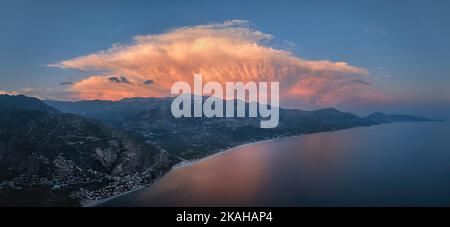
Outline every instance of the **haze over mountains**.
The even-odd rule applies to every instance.
[[[387,115],[380,113],[375,113],[363,118],[331,108],[313,111],[280,109],[280,122],[278,128],[268,129],[260,129],[259,118],[173,118],[170,109],[172,98],[133,98],[116,101],[81,101],[77,102],[45,101],[20,95],[16,96],[0,95],[0,205],[68,205],[72,206],[85,205],[148,184],[169,170],[174,165],[184,159],[198,159],[236,145],[261,140],[302,134],[403,121],[427,121],[427,119],[404,115]]]
[[[260,129],[260,118],[204,118],[174,118],[171,113],[171,103],[174,98],[129,98],[118,101],[99,101],[101,100],[72,102],[56,101],[46,101],[47,104],[63,112],[76,114],[86,117],[100,120],[112,126],[133,132],[184,159],[200,158],[223,149],[249,142],[287,136],[342,129],[360,126],[368,126],[383,123],[387,123],[399,121],[423,121],[427,119],[404,115],[388,115],[380,113],[375,113],[363,118],[331,108],[312,111],[307,111],[280,108],[280,117],[278,127],[271,129]],[[248,112],[248,102],[245,108]],[[236,106],[238,101],[234,100]]]

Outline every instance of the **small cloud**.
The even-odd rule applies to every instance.
[[[349,81],[349,83],[358,83],[362,85],[371,86],[371,83],[364,80],[358,79],[353,80]]]
[[[388,36],[388,33],[385,27],[376,24],[372,24],[368,26],[365,26],[362,28],[363,32],[369,35],[378,35],[383,37]]]
[[[112,82],[119,83],[120,83],[120,80],[116,77],[109,77],[108,80]]]
[[[109,77],[108,80],[112,82],[119,83],[120,83],[120,80],[116,77]]]
[[[61,82],[60,85],[65,85],[63,86],[68,85],[70,86],[74,84],[71,82]]]
[[[109,35],[113,35],[122,31],[123,30],[123,26],[120,26],[116,28],[110,32],[109,31]]]
[[[17,95],[22,94],[26,95],[34,93],[36,90],[34,88],[30,88],[29,87],[25,88],[21,88],[17,90],[0,90],[0,94]]]
[[[19,93],[16,91],[10,91],[0,90],[0,95],[6,95],[4,94],[9,95],[16,95]]]
[[[126,77],[122,76],[120,78],[121,83],[126,83],[130,84],[130,83]]]
[[[149,86],[153,84],[155,82],[152,80],[146,80],[144,83],[144,85],[148,85]]]
[[[20,91],[24,93],[31,93],[37,91],[33,88],[27,87],[25,88],[21,88]]]
[[[118,77],[112,76],[113,77],[109,77],[108,79],[110,82],[117,83],[122,83],[131,84],[126,77],[122,76]]]

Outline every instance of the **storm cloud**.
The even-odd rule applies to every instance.
[[[370,99],[376,99],[382,97],[371,89],[367,69],[351,65],[345,62],[335,62],[328,60],[309,60],[296,56],[290,51],[272,47],[268,44],[274,37],[253,28],[247,21],[232,20],[221,23],[176,28],[159,34],[142,35],[134,37],[133,42],[128,44],[115,44],[109,49],[56,63],[53,67],[68,68],[98,73],[75,83],[70,89],[77,99],[103,99],[116,100],[129,97],[144,97],[148,96],[161,97],[170,95],[170,88],[175,82],[185,81],[191,84],[194,73],[202,73],[204,82],[215,81],[222,83],[233,81],[240,81],[244,82],[253,81],[275,81],[280,82],[280,98],[288,100],[319,106],[334,105],[355,97]],[[127,75],[127,78],[113,77],[109,75]]]

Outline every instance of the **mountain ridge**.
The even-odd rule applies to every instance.
[[[259,118],[178,118],[174,118],[171,114],[171,98],[165,98],[132,98],[115,101],[81,101],[75,102],[53,101],[46,101],[47,104],[63,112],[68,112],[78,114],[103,121],[122,129],[133,132],[142,137],[185,159],[201,158],[205,156],[227,148],[249,142],[280,137],[335,130],[361,126],[367,126],[398,121],[427,121],[428,119],[402,115],[393,115],[394,119],[384,113],[383,118],[370,116],[360,117],[350,113],[342,112],[334,108],[327,108],[310,111],[280,108],[280,121],[278,127],[271,129],[259,129]],[[237,100],[228,100],[223,103],[232,101],[236,104]],[[249,104],[245,103],[247,111]]]
[[[112,128],[96,120],[87,119],[81,116],[69,113],[63,113],[47,105],[38,99],[24,96],[14,96],[0,95],[0,205],[47,205],[70,204],[74,205],[108,197],[142,185],[148,184],[163,173],[169,170],[176,161],[161,149],[128,132],[116,128]],[[37,201],[20,199],[38,191],[47,195]]]

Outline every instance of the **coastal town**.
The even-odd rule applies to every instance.
[[[71,198],[79,202],[79,206],[91,206],[112,197],[120,195],[124,193],[144,187],[150,184],[159,176],[164,175],[164,170],[156,168],[151,168],[143,172],[138,173],[115,176],[99,172],[91,169],[85,170],[75,166],[70,160],[65,160],[57,159],[59,169],[56,174],[50,177],[46,177],[35,175],[30,175],[22,174],[10,180],[6,181],[0,183],[0,194],[10,191],[19,191],[45,186],[53,193],[63,192],[68,193]]]

